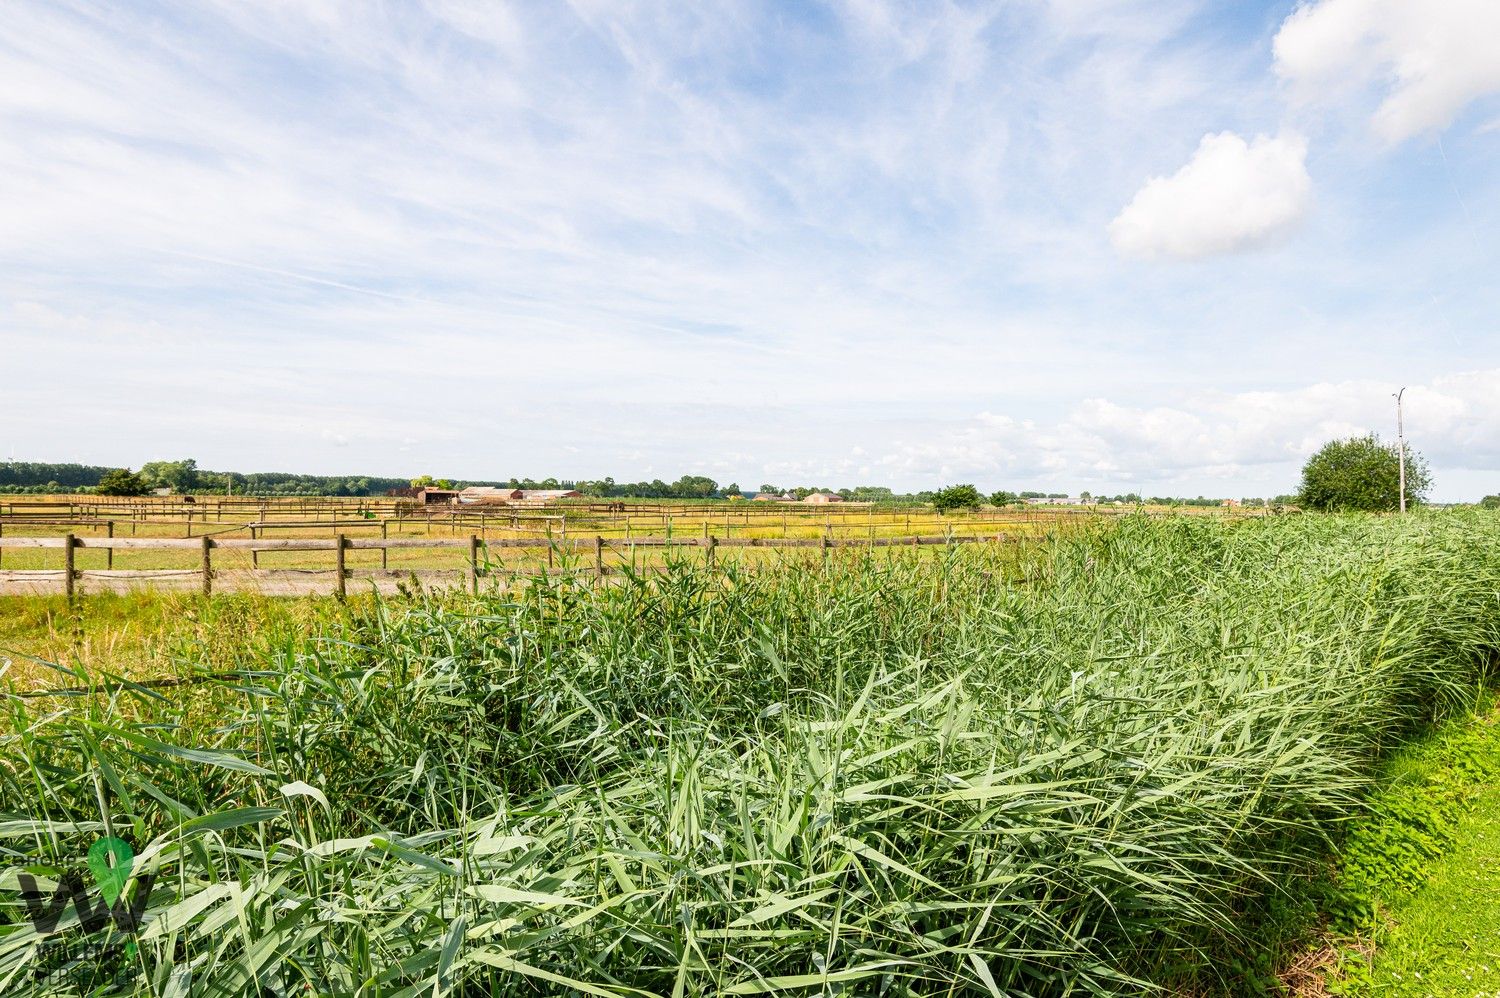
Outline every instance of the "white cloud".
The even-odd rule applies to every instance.
[[[902,444],[876,462],[886,473],[906,478],[975,480],[988,488],[1033,486],[1182,489],[1186,482],[1194,492],[1224,481],[1226,489],[1262,481],[1278,492],[1292,490],[1300,463],[1327,440],[1373,431],[1390,440],[1394,435],[1394,405],[1389,384],[1361,380],[1318,384],[1274,392],[1206,393],[1177,397],[1156,406],[1130,406],[1097,397],[1080,402],[1057,423],[1048,425],[987,412]],[[1441,495],[1445,474],[1492,469],[1500,460],[1500,368],[1442,376],[1409,388],[1406,394],[1406,431],[1412,446],[1430,460]]]
[[[1479,254],[1453,254],[1449,189],[1412,190],[1423,231],[1394,226],[1332,151],[1318,165],[1370,220],[1355,244],[1331,224],[1281,253],[1242,263],[1232,281],[1204,281],[1198,268],[1123,268],[1097,230],[1160,162],[1160,138],[1231,128],[1248,137],[1283,110],[1261,34],[1213,24],[1208,0],[1102,0],[983,5],[866,0],[773,9],[744,1],[670,7],[591,0],[555,5],[439,0],[371,7],[356,0],[156,6],[149,18],[107,5],[9,0],[0,66],[0,447],[26,456],[116,464],[190,453],[206,466],[395,474],[671,477],[726,461],[744,485],[767,463],[808,482],[928,487],[931,477],[880,461],[903,439],[940,448],[944,468],[989,461],[996,426],[953,444],[953,414],[992,410],[1056,427],[1073,412],[1087,434],[1191,385],[1237,391],[1303,371],[1306,382],[1500,366],[1499,293]],[[1257,204],[1238,220],[1257,148],[1228,136],[1234,190],[1193,202],[1194,244],[1252,241],[1270,214]],[[1013,445],[1015,463],[1065,476],[1115,465],[1154,474],[1144,443]],[[40,421],[64,361],[74,404]],[[1154,419],[1169,436],[1196,407],[1176,400]],[[1272,139],[1290,162],[1284,172],[1305,191],[1299,144]],[[1196,460],[1197,437],[1176,442],[1165,467]]]
[[[1232,132],[1205,135],[1190,161],[1172,177],[1155,177],[1148,181],[1109,226],[1110,239],[1120,252],[1135,257],[1192,259],[1265,245],[1291,230],[1304,217],[1310,202],[1311,182],[1305,166],[1306,141],[1298,135],[1258,136],[1250,143]]]
[[[1467,104],[1500,90],[1500,4],[1493,0],[1320,0],[1298,8],[1283,24],[1274,41],[1276,71],[1303,100],[1348,96],[1349,89],[1377,82],[1385,93],[1372,118],[1377,133],[1395,143],[1423,132],[1446,127]]]

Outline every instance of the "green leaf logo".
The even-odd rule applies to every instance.
[[[101,894],[109,906],[113,907],[130,877],[134,856],[132,847],[124,840],[114,837],[104,837],[94,842],[87,853],[87,864],[93,873]]]

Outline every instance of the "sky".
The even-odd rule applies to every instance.
[[[0,8],[0,458],[123,465],[188,456],[213,469],[489,479],[711,476],[721,483],[929,488],[964,481],[989,489],[1259,497],[1294,491],[1300,465],[1324,440],[1370,431],[1395,436],[1394,391],[1404,386],[1407,437],[1430,462],[1440,502],[1500,492],[1500,7],[1494,0],[1059,0],[743,3],[260,0],[165,3],[7,0]]]

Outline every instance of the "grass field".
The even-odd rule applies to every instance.
[[[464,523],[445,522],[446,509],[438,509],[430,521],[424,514],[396,518],[393,505],[358,499],[329,500],[313,513],[292,502],[226,510],[203,509],[207,520],[181,521],[181,512],[159,511],[175,519],[129,519],[131,506],[111,515],[107,505],[89,513],[95,524],[64,525],[0,520],[0,529],[6,537],[59,537],[70,531],[84,537],[104,536],[108,528],[117,537],[182,538],[207,533],[220,538],[249,538],[249,522],[271,523],[259,536],[284,539],[331,537],[337,530],[355,538],[458,538],[474,534],[486,539],[525,538],[717,538],[883,539],[928,535],[976,536],[1003,533],[1026,538],[1123,513],[1113,508],[1044,508],[939,514],[929,508],[814,506],[728,502],[685,504],[626,503],[622,512],[591,511],[586,504],[514,509],[491,508],[481,522],[478,507],[463,507]],[[132,550],[115,552],[111,565],[117,569],[192,569],[198,564],[192,550]],[[464,552],[409,548],[389,551],[385,564],[394,569],[461,569],[467,560]],[[56,549],[0,550],[0,568],[14,571],[60,568],[62,558]],[[262,552],[257,560],[261,568],[330,569],[333,561],[328,552]],[[491,557],[505,566],[531,570],[550,562],[545,551],[497,551]],[[32,507],[38,517],[62,497],[15,497],[5,507],[13,513]],[[225,572],[252,568],[250,552],[237,551],[220,554],[215,561]],[[80,571],[106,568],[106,551],[85,549],[76,554]],[[349,568],[377,568],[383,563],[377,551],[358,551],[348,554]],[[660,552],[636,554],[637,563],[660,563]],[[1224,516],[1223,511],[1197,511],[1199,516]],[[617,564],[629,561],[610,554]]]
[[[73,552],[80,590],[95,593],[151,588],[164,593],[202,588],[201,557],[195,538],[213,536],[213,586],[220,592],[262,592],[280,596],[333,593],[337,585],[333,547],[337,534],[357,543],[396,544],[395,548],[346,550],[344,566],[355,588],[390,593],[402,585],[449,586],[466,582],[469,572],[468,537],[481,543],[480,575],[488,585],[506,586],[519,574],[567,571],[593,558],[596,539],[607,541],[596,561],[607,571],[661,571],[673,558],[707,558],[702,544],[723,543],[722,557],[748,567],[807,563],[806,550],[731,548],[749,541],[782,544],[886,545],[920,538],[965,540],[1003,536],[1008,542],[1083,527],[1117,511],[1070,509],[965,511],[942,516],[931,509],[847,505],[828,507],[741,502],[625,503],[616,508],[579,502],[536,509],[469,506],[397,510],[389,501],[325,499],[310,507],[301,502],[208,499],[196,505],[111,505],[99,499],[60,505],[53,499],[5,504],[0,529],[10,546],[0,539],[0,594],[44,594],[64,591],[62,536],[72,534],[84,544]],[[312,540],[324,542],[327,550],[250,550],[233,546],[257,542],[273,545]],[[106,549],[95,545],[110,537],[127,546],[159,539],[166,547]],[[36,539],[51,539],[54,547],[14,546]],[[61,510],[83,520],[47,522]],[[143,578],[130,573],[165,571],[170,574]],[[680,545],[670,550],[655,541]]]
[[[1368,803],[1366,814],[1340,846],[1335,876],[1307,890],[1317,941],[1293,962],[1294,972],[1286,976],[1298,995],[1478,997],[1500,993],[1500,706],[1487,694],[1472,714],[1456,716],[1396,755],[1381,769],[1379,789]]]
[[[0,839],[10,870],[0,884],[0,992],[122,994],[786,994],[1261,993],[1272,983],[1266,913],[1283,885],[1315,874],[1364,804],[1383,759],[1441,717],[1475,704],[1500,646],[1500,518],[1473,513],[1390,518],[1122,518],[1015,545],[716,570],[681,561],[664,574],[614,580],[542,579],[511,593],[275,602],[250,598],[34,603],[0,638],[55,658],[62,671],[10,657],[19,693],[46,677],[95,693],[6,698],[0,737]],[[38,934],[15,890],[23,870],[48,892],[104,833],[131,841],[147,917],[139,933],[83,932],[71,907],[53,936]],[[214,679],[165,689],[107,685],[110,671]]]

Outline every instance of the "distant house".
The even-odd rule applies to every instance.
[[[801,502],[812,504],[828,504],[844,502],[844,498],[838,494],[822,492],[813,492],[805,497]]]
[[[1084,504],[1084,500],[1076,497],[1066,496],[1061,497],[1029,497],[1024,499],[1025,503],[1031,505],[1080,505]]]
[[[752,501],[765,502],[789,502],[796,501],[794,497],[789,494],[779,494],[766,492],[756,493]]]
[[[420,489],[417,497],[424,505],[441,505],[452,504],[458,500],[459,494],[457,490],[426,487]]]

